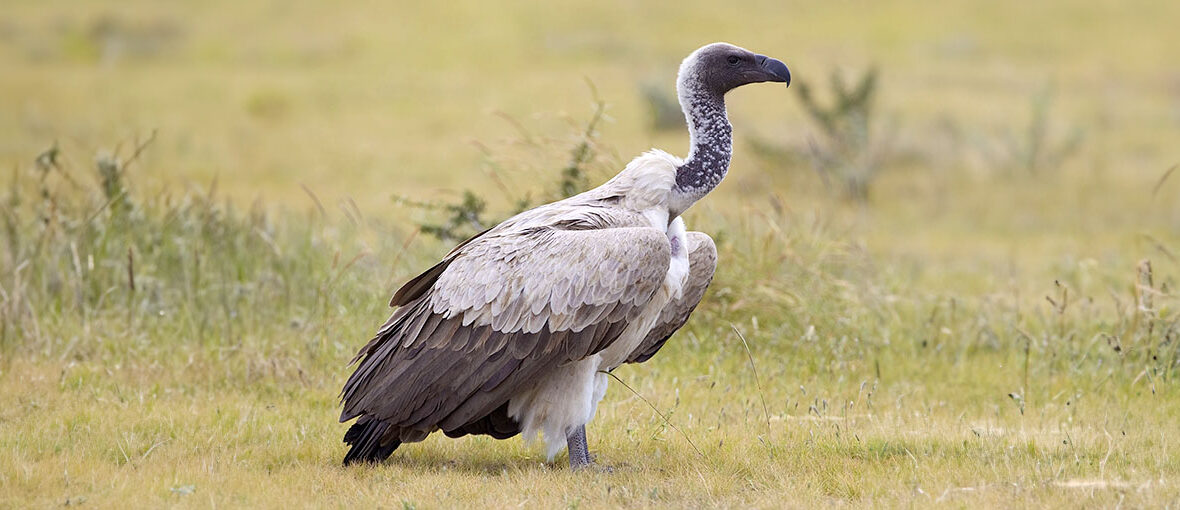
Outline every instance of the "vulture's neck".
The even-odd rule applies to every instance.
[[[690,137],[690,150],[682,166],[678,169],[671,207],[673,217],[678,215],[717,186],[727,173],[732,153],[732,127],[728,120],[723,96],[702,90],[691,79],[680,82],[679,96],[688,126]]]

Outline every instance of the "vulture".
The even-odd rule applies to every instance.
[[[687,320],[713,278],[717,255],[713,240],[702,232],[688,232],[680,215],[715,188],[727,174],[732,152],[732,131],[723,98],[729,90],[756,82],[791,82],[785,63],[727,43],[712,43],[693,51],[680,65],[676,87],[690,136],[690,149],[684,160],[657,149],[641,154],[605,184],[575,196],[527,210],[459,244],[436,264],[398,288],[389,304],[396,309],[352,361],[356,368],[343,387],[341,422],[356,419],[342,439],[350,446],[343,464],[383,461],[403,443],[418,442],[440,429],[448,438],[480,433],[500,440],[523,434],[527,440],[542,434],[549,462],[565,447],[572,470],[592,466],[585,431],[607,389],[607,373],[624,363],[640,363],[650,359]]]

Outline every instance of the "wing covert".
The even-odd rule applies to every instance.
[[[504,233],[487,233],[453,251],[426,288],[422,277],[411,280],[418,296],[397,309],[373,339],[358,354],[359,364],[342,391],[343,408],[341,422],[363,415],[389,423],[389,433],[410,437],[436,428],[451,431],[482,418],[503,405],[511,395],[541,373],[568,361],[581,359],[607,347],[656,292],[669,268],[670,252],[666,234],[653,228],[632,227],[595,230],[564,230],[540,228]]]
[[[651,358],[666,342],[670,337],[684,325],[701,300],[714,275],[717,259],[717,254],[715,245],[709,236],[700,232],[690,232],[686,235],[689,252],[689,276],[685,284],[681,298],[671,302],[665,307],[655,325],[640,345],[627,359],[627,363],[642,363]]]

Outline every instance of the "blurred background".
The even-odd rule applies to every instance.
[[[489,9],[483,2],[325,4],[318,2],[7,2],[0,23],[0,162],[23,166],[55,143],[82,168],[93,155],[121,147],[125,159],[136,141],[157,134],[133,175],[137,187],[149,191],[175,185],[216,186],[237,201],[308,207],[304,185],[329,204],[346,197],[373,214],[388,214],[399,196],[441,200],[460,189],[528,188],[541,172],[560,167],[601,100],[606,110],[594,138],[610,161],[591,180],[596,183],[651,146],[684,155],[688,142],[674,102],[674,77],[680,58],[703,43],[724,40],[785,60],[797,78],[795,87],[748,87],[729,96],[737,143],[734,171],[720,194],[730,197],[778,193],[789,207],[808,207],[835,194],[868,204],[868,211],[897,220],[882,227],[889,235],[937,232],[926,244],[961,246],[956,213],[975,230],[995,227],[1019,237],[1023,228],[1082,229],[1099,236],[1164,218],[1175,225],[1176,210],[1166,198],[1145,210],[1154,183],[1178,160],[1174,144],[1180,129],[1180,44],[1171,44],[1170,22],[1180,9],[1173,3],[1068,2],[738,2],[718,8],[709,2],[573,2],[554,5],[510,1]],[[838,104],[836,90],[852,92],[870,72],[876,80],[860,104]],[[800,96],[807,87],[817,108],[837,116],[834,136]],[[993,209],[1010,207],[1023,212],[995,220]],[[1174,198],[1180,184],[1156,192]],[[843,77],[844,89],[832,85],[833,74]]]
[[[333,497],[325,506],[401,506],[577,506],[817,506],[850,502],[902,506],[951,500],[973,506],[1157,506],[1176,501],[1180,456],[1170,431],[1180,416],[1180,312],[1175,295],[1180,233],[1180,1],[614,1],[526,2],[112,1],[6,0],[0,8],[0,441],[0,506],[45,506],[87,498],[99,506],[166,506],[190,495],[228,506],[291,506]],[[340,471],[336,395],[353,354],[386,315],[389,293],[467,235],[523,209],[598,185],[650,147],[684,155],[689,141],[675,99],[675,72],[686,54],[714,40],[731,42],[787,62],[793,84],[747,86],[728,94],[736,153],[726,182],[686,214],[687,224],[716,238],[721,260],[714,283],[690,324],[649,363],[615,371],[684,430],[679,436],[630,393],[615,388],[599,408],[591,448],[628,466],[603,483],[561,478],[518,442],[430,439],[375,470]]]

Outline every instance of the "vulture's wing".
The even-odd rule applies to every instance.
[[[446,260],[410,282],[397,293],[401,306],[357,356],[360,362],[342,391],[343,408],[341,422],[361,415],[366,422],[377,421],[383,424],[381,444],[421,437],[436,428],[451,432],[490,414],[539,375],[561,364],[596,353],[614,341],[660,286],[669,267],[670,249],[665,233],[652,228],[617,228],[598,230],[562,230],[535,227],[524,231],[486,234],[455,250]]]
[[[701,300],[706,289],[712,280],[716,266],[717,256],[715,245],[709,236],[700,232],[690,232],[686,235],[689,252],[689,275],[684,287],[682,297],[667,304],[655,325],[641,344],[627,359],[627,363],[642,363],[651,358],[665,343],[670,337],[686,323],[690,315]]]

